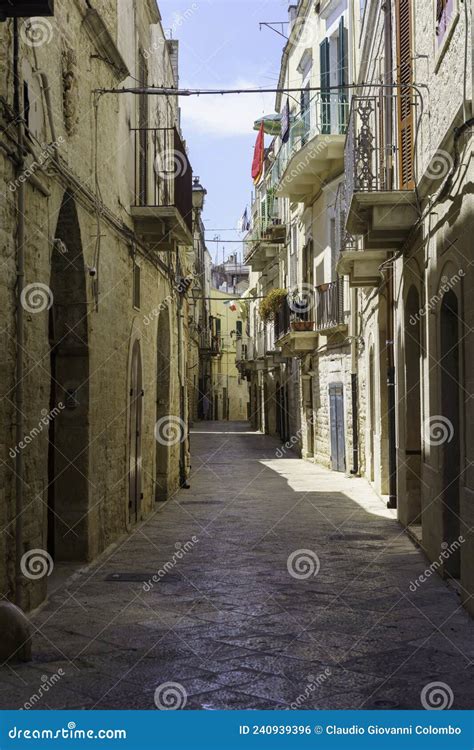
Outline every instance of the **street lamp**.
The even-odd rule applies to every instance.
[[[200,212],[203,210],[205,199],[206,194],[207,196],[207,191],[200,183],[199,177],[195,176],[193,179],[192,194],[193,208]]]

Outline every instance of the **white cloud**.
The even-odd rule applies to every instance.
[[[183,114],[183,131],[191,129],[200,134],[207,134],[223,138],[252,134],[254,121],[264,114],[270,114],[274,112],[275,93],[258,94],[241,94],[218,96],[220,95],[182,98],[180,104]],[[250,81],[239,80],[226,85],[212,85],[207,88],[238,89],[258,88],[258,84]]]

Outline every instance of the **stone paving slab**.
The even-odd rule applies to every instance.
[[[34,661],[30,664],[0,666],[0,707],[19,708],[37,691],[45,677],[60,673],[60,680],[34,704],[36,709],[71,708],[156,709],[155,691],[168,682],[178,686],[187,709],[370,708],[421,708],[421,691],[431,682],[443,682],[453,708],[473,708],[474,627],[454,591],[434,574],[414,592],[409,586],[429,565],[364,479],[348,478],[287,454],[278,459],[279,442],[240,423],[203,423],[193,431],[191,489],[160,505],[155,515],[118,543],[93,565],[74,572],[68,565],[45,605],[31,617],[34,634]],[[138,574],[135,581],[109,580],[116,573]],[[159,571],[158,580],[145,585]]]

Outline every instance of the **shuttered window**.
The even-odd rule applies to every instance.
[[[347,30],[344,25],[344,17],[341,16],[339,24],[337,49],[338,51],[338,78],[339,94],[338,103],[338,129],[341,134],[345,134],[348,116],[348,99],[346,86],[348,81],[348,67],[347,44]]]
[[[397,0],[396,6],[397,24],[397,76],[399,85],[397,106],[398,112],[398,137],[399,159],[399,189],[410,190],[414,188],[414,128],[413,105],[413,92],[410,87],[413,82],[413,67],[412,28],[410,0]]]
[[[320,75],[321,97],[321,132],[324,134],[330,134],[331,130],[331,117],[330,94],[330,46],[329,39],[325,39],[320,45]]]

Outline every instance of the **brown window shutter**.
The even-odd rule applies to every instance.
[[[399,189],[410,190],[414,188],[414,128],[413,105],[413,92],[411,88],[406,88],[413,83],[413,71],[412,62],[413,58],[412,35],[412,28],[410,0],[397,0],[396,5],[397,35],[397,75],[399,87],[398,92],[398,137],[399,159]]]

